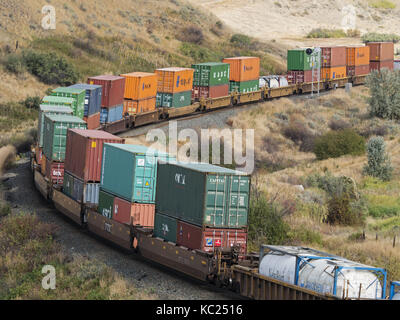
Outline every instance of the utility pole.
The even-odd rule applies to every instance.
[[[312,83],[311,98],[313,98],[314,94],[314,75],[316,69],[318,73],[317,76],[318,87],[317,88],[317,94],[319,97],[320,85],[320,78],[321,58],[321,50],[319,47],[313,48],[315,49],[308,48],[306,51],[307,54],[310,55],[312,68]]]

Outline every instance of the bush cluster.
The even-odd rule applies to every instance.
[[[181,31],[177,37],[178,40],[195,44],[200,44],[202,43],[204,39],[204,35],[201,29],[195,26],[191,26],[185,28]]]
[[[318,160],[321,160],[330,158],[334,158],[349,154],[352,155],[362,155],[365,151],[365,142],[364,138],[351,129],[344,129],[346,130],[335,131],[331,131],[325,134],[320,137],[316,138],[314,148],[314,152]]]
[[[367,146],[367,154],[368,162],[363,171],[364,174],[369,176],[376,177],[384,181],[389,181],[391,178],[393,170],[390,160],[385,150],[385,143],[383,137],[373,137],[368,141]]]
[[[307,152],[311,152],[314,148],[314,144],[316,137],[308,128],[304,122],[298,121],[292,121],[283,131],[283,135],[287,138],[291,140],[300,146],[300,151]]]
[[[400,40],[400,36],[395,34],[389,34],[369,33],[365,33],[361,38],[362,42],[366,43],[371,42],[392,42],[396,43]]]

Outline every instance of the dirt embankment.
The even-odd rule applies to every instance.
[[[12,162],[16,155],[16,151],[15,147],[14,147],[10,145],[0,148],[0,176],[3,174],[4,170],[10,162]]]

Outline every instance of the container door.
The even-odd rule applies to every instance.
[[[204,219],[204,224],[209,226],[220,227],[224,227],[226,222],[226,211],[228,180],[226,175],[207,175],[206,192],[206,211]]]
[[[155,185],[155,178],[156,174],[155,170],[156,164],[156,160],[154,156],[147,156],[144,154],[138,154],[135,158],[136,164],[135,168],[134,201],[142,203],[154,203],[155,199],[154,195]]]
[[[227,181],[229,184],[227,192],[228,194],[226,199],[227,203],[226,204],[227,212],[225,218],[225,225],[230,228],[239,228],[247,226],[248,213],[249,205],[249,194],[250,182],[248,176],[242,176],[229,176]]]

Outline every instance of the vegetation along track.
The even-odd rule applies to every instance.
[[[149,290],[156,298],[172,300],[186,299],[195,300],[215,300],[240,299],[239,295],[202,283],[172,271],[160,265],[148,262],[138,255],[126,252],[98,238],[88,234],[85,230],[79,228],[61,214],[50,204],[45,201],[36,189],[33,182],[29,159],[23,158],[3,176],[5,198],[10,204],[14,211],[32,212],[36,214],[41,221],[52,223],[59,227],[56,233],[56,241],[60,242],[66,252],[74,256],[78,255],[101,262],[115,270],[127,283],[131,283],[136,288]]]

